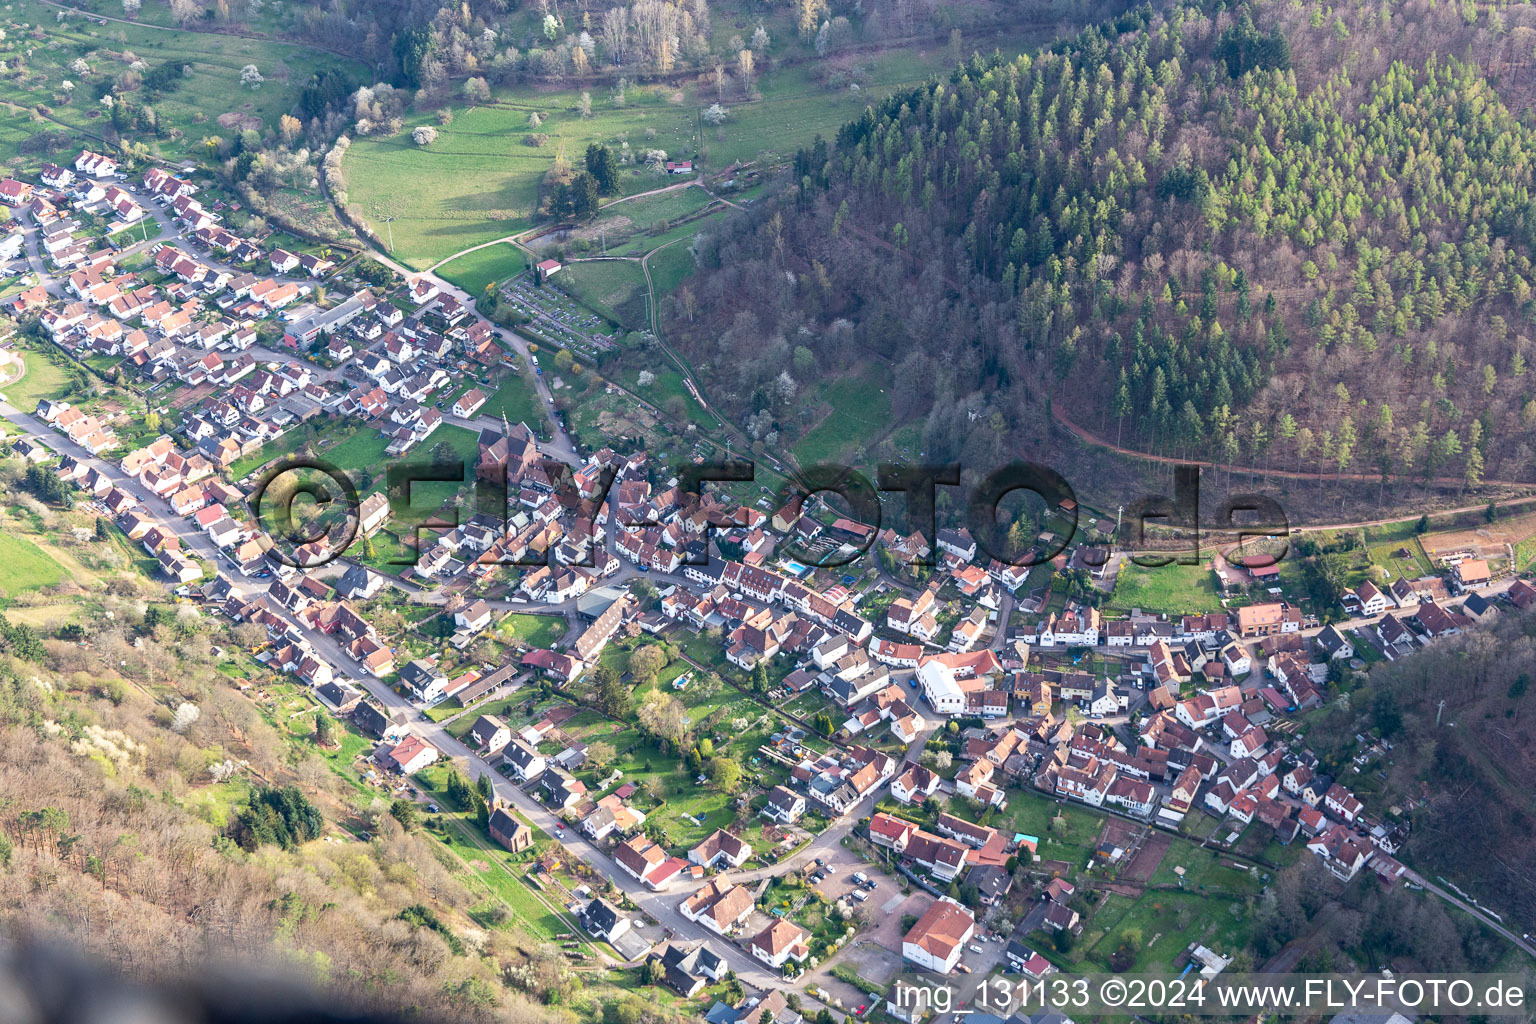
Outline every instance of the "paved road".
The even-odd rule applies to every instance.
[[[19,410],[4,402],[0,402],[0,416],[34,436],[46,447],[61,455],[69,455],[98,470],[116,485],[139,500],[145,513],[154,516],[160,524],[176,534],[184,550],[206,560],[217,563],[221,561],[219,549],[204,532],[198,529],[193,520],[185,519],[171,511],[167,503],[144,487],[136,478],[131,477],[112,464],[98,458],[33,415]]]
[[[1487,927],[1504,937],[1532,957],[1536,957],[1536,944],[1513,932],[1500,923],[1492,919],[1483,908],[1475,906],[1409,868],[1405,874],[1406,878],[1435,894],[1445,901],[1459,908],[1478,919]]]
[[[535,373],[532,378],[535,390],[546,418],[551,439],[547,445],[541,445],[542,451],[571,465],[580,465],[581,457],[577,445],[560,424],[554,405],[553,396],[545,376]],[[410,270],[375,250],[369,256],[410,280],[422,277],[437,286],[440,292],[453,295],[469,309],[475,310],[477,297],[430,271],[419,272]],[[491,328],[524,359],[529,367],[533,367],[533,355],[526,340],[519,335],[492,323]],[[499,428],[499,419],[494,424]],[[490,416],[480,420],[491,420]]]

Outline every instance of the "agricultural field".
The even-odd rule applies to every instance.
[[[5,77],[5,99],[27,107],[45,106],[50,112],[41,122],[65,149],[99,144],[108,113],[98,100],[136,59],[152,68],[173,62],[191,69],[187,77],[151,101],[160,123],[157,135],[136,133],[136,141],[146,141],[154,155],[170,160],[197,159],[207,153],[202,141],[209,136],[230,137],[244,128],[271,129],[293,107],[300,89],[317,71],[339,71],[360,82],[371,76],[361,63],[306,46],[213,33],[116,22],[98,25],[79,15],[56,20],[60,9],[29,0],[16,0],[0,13],[5,39],[0,42],[0,60],[11,70]],[[39,133],[38,118],[12,114],[0,128],[0,161],[14,161],[24,140]],[[241,84],[241,68],[254,63],[266,80],[254,88]]]

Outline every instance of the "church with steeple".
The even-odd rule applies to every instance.
[[[499,433],[492,428],[482,428],[478,440],[477,479],[499,484],[505,481],[510,485],[516,485],[528,470],[539,460],[539,452],[531,431],[521,421],[516,428],[511,427],[503,411],[502,420],[503,430]]]

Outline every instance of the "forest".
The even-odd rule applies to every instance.
[[[792,440],[805,429],[786,365],[824,375],[873,360],[889,366],[894,415],[920,422],[927,456],[984,464],[1002,451],[1040,453],[1050,420],[1079,426],[1139,452],[1275,470],[1465,488],[1532,478],[1532,354],[1535,137],[1527,123],[1536,17],[1522,5],[1379,4],[1337,8],[1308,3],[1255,2],[1239,6],[1140,8],[1038,54],[973,56],[947,76],[887,100],[798,155],[784,196],[694,243],[702,273],[669,308],[669,330],[753,434]]]

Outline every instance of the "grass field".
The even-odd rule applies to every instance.
[[[1131,972],[1167,971],[1190,944],[1198,942],[1227,956],[1245,947],[1250,930],[1245,918],[1242,901],[1178,891],[1149,891],[1133,902],[1124,896],[1112,895],[1085,932],[1084,970],[1091,970],[1093,965],[1105,965],[1111,953],[1125,944],[1135,948]]]
[[[497,623],[495,630],[498,635],[506,639],[517,639],[535,648],[549,649],[563,637],[567,628],[567,623],[561,616],[512,613]]]
[[[1093,848],[1103,821],[1102,816],[1084,807],[1062,803],[1026,790],[1010,795],[1007,812],[994,824],[1000,829],[1032,835],[1040,840],[1037,852],[1042,860],[1060,860],[1077,861],[1086,858]]]
[[[11,595],[59,583],[65,577],[62,566],[34,543],[7,531],[0,534],[0,592]]]
[[[1112,607],[1126,610],[1137,608],[1150,613],[1200,613],[1220,610],[1221,606],[1212,571],[1204,565],[1185,566],[1175,563],[1155,568],[1145,568],[1126,561],[1121,567],[1110,603]]]
[[[460,481],[420,481],[410,484],[410,495],[391,496],[392,505],[397,515],[409,509],[418,515],[436,510],[452,499],[473,475],[473,468],[478,452],[478,433],[460,427],[445,425],[440,427],[409,455],[425,462],[433,458],[440,445],[446,445],[465,468]],[[388,486],[385,474],[381,472],[376,478],[373,490],[383,490]]]
[[[720,429],[719,420],[707,412],[687,391],[681,371],[675,369],[671,363],[658,360],[649,370],[655,378],[649,385],[641,386],[638,381],[639,369],[627,370],[621,375],[625,386],[636,394],[672,415],[691,420],[707,431],[715,432]]]
[[[597,260],[568,263],[560,276],[562,288],[604,317],[631,330],[643,330],[647,325],[647,303],[643,271],[637,262],[624,260]]]
[[[687,242],[679,241],[651,256],[647,262],[657,299],[676,290],[695,269],[694,261]],[[690,223],[687,227],[689,236],[705,228],[719,214],[713,214],[708,218]]]
[[[459,256],[438,268],[437,274],[475,296],[481,296],[488,287],[526,269],[527,259],[523,253],[508,243],[502,243]]]
[[[539,400],[526,371],[520,369],[516,372],[509,374],[498,388],[488,398],[478,415],[497,417],[504,415],[510,423],[522,423],[541,435],[547,431],[547,420],[540,406]]]
[[[9,403],[24,412],[34,412],[39,399],[62,397],[73,388],[68,372],[58,357],[45,350],[23,348],[20,352],[23,358],[26,370],[21,379],[1,389]]]
[[[818,395],[831,409],[820,422],[793,445],[794,454],[803,466],[847,459],[857,447],[863,446],[890,426],[891,410],[890,396],[886,388],[886,367],[871,363],[858,373],[834,377],[821,384]]]
[[[392,226],[396,258],[414,267],[425,267],[466,248],[532,227],[536,220],[541,180],[560,158],[579,161],[587,145],[598,141],[618,147],[621,134],[632,140],[631,147],[662,148],[674,157],[694,151],[694,106],[671,103],[669,89],[636,86],[628,91],[625,108],[594,97],[593,117],[582,119],[576,111],[577,92],[513,96],[502,94],[492,103],[457,112],[453,124],[439,128],[439,140],[431,147],[418,147],[410,139],[411,130],[429,119],[412,116],[399,136],[357,138],[343,163],[352,199],[373,220],[389,209],[402,211]],[[666,183],[660,175],[627,166],[620,177],[624,192],[644,191]],[[549,136],[546,145],[536,147],[524,143],[534,131]],[[529,127],[529,117],[538,112],[544,121],[537,129]]]
[[[758,76],[758,100],[724,99],[731,116],[718,127],[704,126],[702,141],[698,135],[697,108],[715,101],[713,91],[697,86],[630,86],[624,107],[617,107],[608,94],[594,91],[592,115],[583,119],[577,114],[578,92],[499,92],[492,103],[456,111],[453,123],[439,129],[439,140],[428,148],[412,144],[410,130],[429,119],[421,115],[408,119],[401,134],[388,138],[360,137],[348,151],[344,166],[352,201],[371,219],[398,212],[393,228],[396,258],[421,269],[468,247],[534,226],[537,219],[541,179],[558,159],[579,163],[588,143],[599,142],[632,152],[659,147],[672,159],[695,159],[708,170],[763,157],[777,164],[819,134],[829,138],[874,99],[900,85],[918,82],[950,65],[949,53],[939,46],[920,51],[894,50],[870,61],[869,88],[859,92],[829,89],[818,81],[818,68],[798,63]],[[620,177],[625,194],[647,191],[668,183],[656,172],[627,166]],[[542,147],[527,145],[525,139],[535,131],[549,137]],[[536,129],[529,126],[529,115],[538,112],[544,120]],[[632,211],[646,218],[653,213],[642,208]]]

